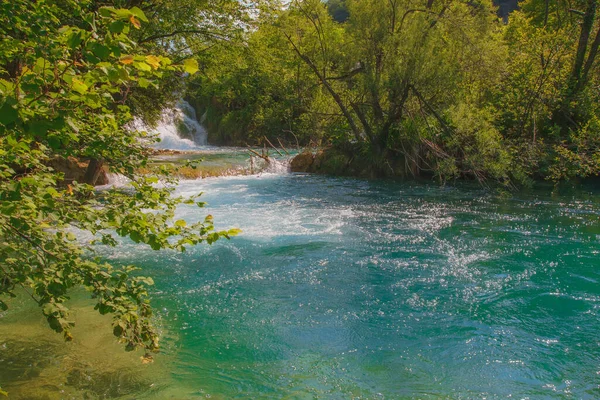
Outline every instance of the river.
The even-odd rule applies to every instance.
[[[0,383],[17,398],[174,398],[279,398],[298,399],[329,398],[600,398],[600,245],[600,199],[597,188],[590,187],[558,196],[546,188],[502,197],[473,185],[441,187],[434,184],[371,181],[279,172],[184,181],[178,185],[177,195],[202,193],[209,207],[180,206],[177,217],[192,222],[213,214],[217,228],[240,227],[244,232],[231,240],[190,248],[186,253],[154,252],[130,242],[101,252],[111,263],[136,263],[157,282],[151,293],[163,334],[163,350],[152,366],[141,366],[135,355],[121,364],[121,347],[111,342],[108,322],[82,321],[83,344],[65,351],[56,343],[61,362],[43,344],[52,333],[34,318],[19,336],[38,328],[28,345],[0,338]],[[18,363],[15,342],[23,349],[37,343],[39,352]],[[86,354],[87,365],[73,376],[73,368],[83,362],[71,353]],[[101,330],[109,335],[100,340],[92,333]],[[37,386],[35,397],[27,390]]]
[[[600,351],[598,307],[600,298],[600,198],[588,192],[562,197],[542,191],[502,199],[476,187],[442,187],[424,184],[367,181],[298,174],[268,175],[182,182],[178,190],[183,195],[203,191],[219,227],[240,227],[245,233],[230,242],[196,248],[185,254],[154,254],[131,246],[128,253],[114,254],[115,259],[141,261],[157,279],[156,306],[169,312],[169,319],[179,334],[177,359],[171,372],[182,386],[229,398],[385,398],[418,397],[482,398],[507,397],[529,398],[599,397]],[[179,216],[191,221],[203,217],[195,208],[182,207]]]

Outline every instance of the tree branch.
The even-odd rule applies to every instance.
[[[350,112],[344,104],[340,96],[332,87],[324,76],[320,72],[318,68],[309,57],[303,54],[292,40],[291,36],[284,32],[283,34],[291,45],[294,51],[312,70],[331,95],[346,118],[357,140],[361,141],[362,139],[361,133],[356,124]]]
[[[228,40],[230,39],[219,34],[211,32],[211,31],[203,29],[189,29],[187,30],[177,30],[170,33],[153,35],[138,41],[138,44],[141,44],[156,40],[172,37],[179,35],[190,34],[196,34],[203,35],[221,40]]]
[[[406,11],[402,17],[398,28],[398,32],[400,32],[401,31],[405,20],[408,15],[412,13],[419,12],[429,13],[430,14],[437,15],[436,13],[428,9],[410,9]]]
[[[585,64],[582,75],[582,79],[581,79],[584,84],[587,82],[589,72],[591,69],[594,63],[600,47],[600,27],[599,27],[594,41],[591,46],[586,63]]]

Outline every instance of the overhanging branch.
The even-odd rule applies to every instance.
[[[213,32],[203,29],[187,29],[185,30],[177,30],[170,33],[153,35],[138,41],[138,44],[141,44],[157,40],[162,39],[168,38],[180,35],[191,34],[203,35],[209,37],[221,40],[229,40],[229,38]]]

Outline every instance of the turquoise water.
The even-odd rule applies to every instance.
[[[180,182],[177,193],[184,196],[203,192],[209,208],[181,206],[177,216],[192,222],[212,213],[218,228],[240,227],[245,232],[232,240],[188,249],[186,253],[154,252],[129,242],[102,252],[111,262],[139,264],[157,282],[151,293],[163,333],[162,350],[153,365],[141,365],[138,354],[125,353],[110,335],[110,318],[98,319],[85,302],[77,308],[75,342],[66,345],[47,328],[38,311],[30,308],[0,316],[0,385],[16,399],[70,399],[89,398],[150,399],[239,398],[264,399],[393,399],[410,398],[489,399],[502,398],[561,399],[600,398],[600,188],[592,187],[557,196],[547,189],[499,197],[476,186],[440,187],[434,184],[369,181],[300,174],[269,173],[258,176],[237,176]]]
[[[245,233],[231,241],[194,248],[185,253],[155,253],[130,244],[108,256],[112,261],[141,263],[155,279],[154,303],[170,333],[163,352],[174,360],[163,366],[178,394],[172,398],[306,398],[600,398],[600,200],[593,188],[570,195],[554,196],[547,190],[502,199],[476,187],[444,187],[411,183],[378,182],[295,174],[216,178],[181,183],[177,193],[184,195],[204,191],[209,209],[182,207],[178,215],[190,221],[201,219],[210,211],[220,228],[240,227]]]

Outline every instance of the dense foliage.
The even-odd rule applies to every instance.
[[[499,19],[491,1],[433,0],[332,0],[326,3],[318,0],[294,0],[288,5],[261,17],[239,46],[217,46],[202,57],[201,71],[189,93],[208,117],[211,140],[230,144],[258,143],[265,134],[273,141],[330,144],[362,156],[379,174],[436,176],[442,181],[459,177],[473,177],[482,182],[489,178],[506,183],[524,183],[541,177],[558,180],[597,175],[600,170],[599,134],[600,77],[597,56],[600,39],[600,19],[595,0],[562,1],[529,0],[520,2],[521,10],[511,13],[508,25]]]
[[[181,202],[203,206],[201,201],[171,197],[172,184],[160,171],[139,177],[135,170],[147,165],[146,134],[125,128],[133,118],[129,105],[133,96],[140,105],[144,100],[159,110],[162,103],[155,97],[161,84],[197,71],[197,62],[189,58],[175,64],[161,52],[151,53],[158,46],[140,46],[133,38],[143,33],[143,25],[149,22],[145,12],[137,7],[121,8],[93,1],[43,1],[16,0],[0,3],[0,207],[0,310],[8,309],[6,298],[24,292],[38,303],[50,326],[70,341],[72,324],[66,304],[71,288],[85,286],[96,300],[96,310],[114,315],[113,332],[130,350],[142,345],[148,352],[158,349],[158,337],[151,323],[152,312],[147,297],[147,287],[153,280],[139,275],[134,266],[114,267],[94,256],[94,243],[118,246],[117,235],[157,249],[184,250],[186,246],[234,235],[236,231],[214,232],[211,217],[192,225],[173,220],[175,207]],[[93,186],[103,165],[131,179],[131,189],[96,192]],[[84,182],[68,181],[55,167],[69,158],[88,163]]]

